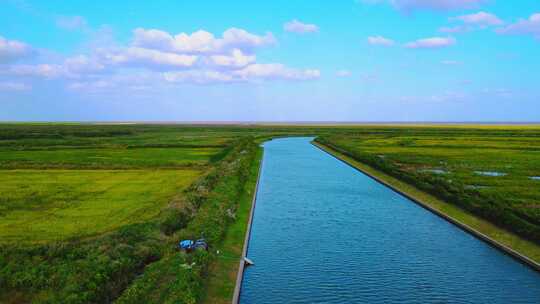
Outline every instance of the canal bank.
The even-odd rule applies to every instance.
[[[524,239],[501,228],[494,226],[486,221],[459,209],[430,195],[423,192],[392,177],[357,161],[334,148],[312,141],[313,145],[331,155],[337,159],[358,170],[380,183],[388,187],[394,191],[406,197],[415,203],[453,224],[483,241],[500,250],[535,270],[540,272],[540,248],[536,245]],[[455,216],[451,215],[443,209],[447,210],[451,208]],[[446,208],[441,208],[444,204]]]
[[[230,303],[235,293],[236,283],[239,271],[238,264],[239,259],[245,254],[244,243],[245,245],[246,231],[250,226],[248,223],[251,217],[253,203],[255,199],[264,149],[258,148],[257,154],[251,166],[249,176],[244,185],[244,190],[242,195],[238,201],[238,206],[235,212],[235,220],[228,227],[222,243],[216,248],[219,252],[209,268],[208,275],[204,288],[206,291],[202,299],[197,303],[206,304],[221,304]]]
[[[536,272],[407,199],[364,174],[310,144],[311,138],[276,139],[264,144],[265,152],[249,241],[248,256],[255,261],[256,266],[245,269],[240,292],[240,303],[386,303],[393,302],[424,303],[510,303],[538,303],[540,299],[540,275]]]
[[[249,239],[251,235],[251,230],[253,218],[256,202],[259,183],[262,167],[264,156],[264,149],[261,154],[262,154],[260,159],[257,177],[251,202],[250,212],[248,217],[247,226],[245,234],[242,252],[239,263],[236,280],[235,286],[232,299],[232,304],[236,304],[239,303],[239,300],[244,271],[246,264],[245,260],[247,256],[247,252],[249,244]]]

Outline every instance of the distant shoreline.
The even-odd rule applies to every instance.
[[[418,125],[423,126],[429,125],[444,126],[477,125],[488,126],[492,125],[499,126],[540,126],[540,121],[527,121],[521,122],[517,121],[165,121],[140,121],[134,120],[118,121],[114,120],[108,121],[44,121],[0,121],[0,125],[5,124],[72,124],[107,125],[134,125],[138,124],[161,125],[237,125],[246,126],[244,125],[273,126],[289,126],[293,125],[308,126],[360,126],[364,125],[375,126],[386,126],[390,125],[401,126],[414,126]]]

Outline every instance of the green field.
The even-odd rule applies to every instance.
[[[354,158],[412,184],[449,202],[457,205],[534,241],[540,241],[540,180],[535,179],[540,173],[540,128],[525,127],[521,128],[461,128],[441,128],[411,127],[409,128],[369,128],[359,131],[354,134],[325,136],[318,141],[346,152]]]
[[[135,168],[190,167],[207,165],[212,157],[216,157],[223,148],[209,148],[205,147],[197,148],[172,148],[134,148],[130,149],[116,148],[117,149],[109,148],[59,149],[37,150],[10,151],[8,150],[0,151],[0,169],[23,168],[89,168],[122,169]]]
[[[496,239],[537,259],[540,221],[540,181],[530,177],[540,176],[540,126],[494,126],[450,125],[446,126],[350,125],[230,125],[58,124],[25,124],[0,124],[0,303],[201,303],[226,303],[230,300],[261,152],[260,141],[279,136],[318,136],[318,141],[386,174],[403,187],[411,187],[417,196],[438,205],[445,212],[466,221]],[[187,255],[174,249],[179,240],[204,236],[214,250]],[[482,175],[476,172],[503,173],[499,176]]]
[[[156,216],[174,195],[189,186],[201,173],[193,170],[129,170],[123,171],[101,170],[48,170],[44,172],[37,170],[16,170],[10,171],[2,170],[0,174],[0,217],[0,239],[4,242],[46,242],[94,235],[115,229],[130,223],[142,222]]]
[[[173,246],[181,238],[174,233],[185,230],[190,221],[197,219],[199,205],[207,200],[218,180],[213,173],[223,160],[237,145],[238,136],[218,128],[180,126],[44,124],[14,124],[0,126],[0,278],[0,303],[73,303],[108,302],[119,297],[146,265],[155,261],[186,260],[185,256],[177,256]],[[197,285],[183,285],[174,292],[186,292]],[[222,203],[233,203],[231,199]],[[230,195],[237,193],[231,189]]]

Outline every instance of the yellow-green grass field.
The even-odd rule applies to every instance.
[[[200,175],[201,171],[184,169],[186,170],[126,170],[122,171],[106,170],[0,170],[0,240],[4,243],[43,243],[96,235],[119,228],[127,224],[146,221],[156,216],[165,205]]]
[[[327,135],[316,140],[321,143],[341,151],[359,161],[397,178],[509,230],[536,242],[540,241],[540,130],[539,126],[509,127],[496,126],[477,128],[473,126],[467,128],[462,127],[449,128],[423,127],[365,128],[353,133]]]
[[[223,149],[221,148],[200,147],[194,148],[180,148],[176,147],[158,148],[133,148],[129,149],[128,148],[87,148],[83,149],[77,148],[66,149],[26,150],[15,151],[11,150],[0,150],[0,168],[112,168],[122,169],[127,168],[170,167],[200,166],[205,165]]]

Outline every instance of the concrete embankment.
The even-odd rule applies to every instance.
[[[239,300],[242,282],[244,271],[246,266],[245,259],[247,257],[247,253],[251,231],[253,216],[255,209],[256,202],[259,183],[264,157],[264,149],[263,151],[258,171],[257,179],[253,195],[251,207],[249,216],[247,226],[243,248],[242,254],[240,258],[238,271],[236,281],[235,287],[232,300],[232,304],[236,304],[239,303]]]

